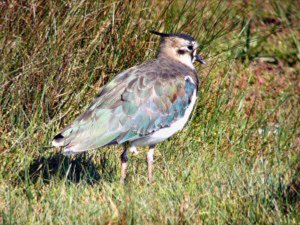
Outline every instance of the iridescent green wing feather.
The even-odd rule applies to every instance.
[[[193,81],[192,76],[185,75],[177,71],[165,71],[164,76],[152,76],[146,73],[138,77],[136,81],[129,86],[122,95],[122,100],[124,101],[123,108],[124,113],[131,117],[127,122],[127,124],[130,128],[130,132],[120,136],[117,140],[118,143],[123,143],[127,141],[132,141],[150,134],[162,128],[171,126],[172,123],[184,116],[185,111],[189,105],[193,94],[197,89],[196,82]]]
[[[135,69],[134,67],[120,74],[107,85],[103,88],[97,98],[92,102],[91,106],[70,125],[64,129],[57,135],[55,137],[53,143],[56,146],[60,146],[65,147],[64,154],[73,154],[78,153],[110,144],[126,130],[124,126],[120,123],[128,118],[126,116],[122,111],[122,102],[120,96],[128,85],[128,83],[136,77]]]
[[[66,146],[65,153],[77,153],[107,145],[112,144],[135,140],[150,134],[164,127],[169,126],[175,121],[183,116],[186,109],[190,102],[193,91],[197,88],[195,72],[189,69],[173,67],[152,61],[148,63],[128,70],[119,75],[106,86],[102,90],[99,95],[88,109],[69,126],[64,129],[55,139],[59,146]],[[190,75],[193,79],[184,79]],[[161,72],[158,75],[157,71]]]

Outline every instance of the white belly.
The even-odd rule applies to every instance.
[[[196,92],[196,88],[193,93],[190,105],[188,107],[185,111],[184,116],[173,123],[172,123],[170,127],[163,128],[146,137],[136,140],[132,142],[132,146],[140,146],[153,145],[163,141],[175,134],[177,132],[183,129],[188,120],[196,102],[197,95]]]

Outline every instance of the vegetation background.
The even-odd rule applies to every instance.
[[[104,1],[14,0],[16,1],[0,1],[0,224],[300,224],[300,166],[299,105],[300,37],[299,32],[300,2],[295,0],[279,1],[273,0],[213,1],[166,1]],[[205,67],[197,65],[200,76],[199,100],[191,122],[184,130],[169,140],[159,145],[155,153],[154,183],[148,184],[144,148],[139,155],[130,157],[128,176],[125,186],[119,183],[121,149],[117,147],[105,148],[72,157],[63,157],[58,149],[49,148],[54,135],[83,111],[103,86],[117,74],[125,69],[155,57],[160,38],[149,33],[150,29],[168,32],[182,32],[190,34],[199,41],[201,53],[208,63]]]

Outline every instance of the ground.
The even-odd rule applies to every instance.
[[[251,1],[130,1],[106,2],[78,1],[29,1],[1,2],[0,27],[0,181],[0,223],[7,224],[300,224],[300,139],[299,135],[300,51],[299,19],[300,6],[298,1]],[[154,175],[152,184],[147,182],[146,148],[139,149],[140,153],[129,157],[128,176],[124,185],[120,184],[120,156],[122,149],[117,146],[95,150],[81,155],[70,157],[63,156],[59,149],[50,148],[53,136],[73,120],[87,107],[102,87],[118,73],[132,66],[155,57],[160,38],[149,33],[151,29],[167,32],[182,32],[190,34],[199,41],[201,55],[207,60],[207,66],[196,65],[200,76],[199,98],[191,121],[184,130],[157,147],[154,154]]]

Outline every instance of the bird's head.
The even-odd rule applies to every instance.
[[[202,64],[207,64],[201,56],[197,54],[197,50],[198,44],[196,40],[190,36],[186,34],[170,34],[162,33],[155,31],[151,31],[152,34],[158,35],[162,38],[161,41],[160,49],[158,54],[158,58],[161,57],[169,57],[182,63],[192,68],[194,68],[193,64],[196,60]]]

